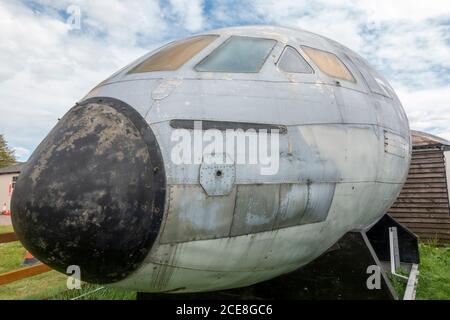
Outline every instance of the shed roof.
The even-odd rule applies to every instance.
[[[413,146],[418,147],[428,146],[439,145],[450,146],[450,142],[445,139],[439,137],[428,133],[419,131],[411,130],[411,134]]]
[[[8,167],[0,168],[0,174],[5,174],[20,173],[25,163],[17,163],[13,165]]]

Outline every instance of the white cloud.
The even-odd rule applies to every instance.
[[[50,0],[0,1],[0,98],[0,133],[4,133],[12,147],[33,150],[62,115],[93,86],[123,66],[162,42],[213,26],[220,27],[231,25],[262,23],[298,27],[327,36],[362,54],[386,76],[397,90],[410,119],[412,128],[423,129],[450,139],[450,88],[448,84],[450,79],[450,0],[421,1],[321,0],[260,0],[236,1],[170,0],[163,1],[151,0],[72,0],[68,1]],[[70,4],[81,8],[81,31],[69,30],[66,9]]]
[[[391,81],[399,96],[410,119],[410,124],[413,129],[424,130],[450,139],[450,63],[450,1],[444,0],[430,1],[378,1],[362,0],[336,1],[331,0],[313,1],[303,0],[299,1],[283,0],[276,1],[262,0],[254,0],[253,5],[257,13],[270,23],[298,27],[327,36],[351,48],[364,56]]]
[[[30,150],[26,149],[27,148],[18,147],[14,147],[13,149],[15,153],[16,159],[19,161],[26,161],[30,155],[31,154]]]
[[[405,20],[417,22],[426,19],[438,17],[450,13],[450,4],[448,0],[438,0],[428,1],[422,0],[416,1],[406,0],[384,1],[362,0],[353,0],[348,3],[353,7],[365,12],[371,20],[378,21],[394,21]],[[342,3],[348,1],[326,1],[330,3]]]
[[[61,116],[80,98],[99,82],[120,68],[149,51],[137,45],[140,37],[145,39],[149,48],[162,41],[166,26],[160,15],[159,2],[151,1],[144,2],[138,1],[70,1],[71,4],[79,5],[82,13],[82,31],[71,31],[65,17],[57,13],[65,11],[70,2],[43,0],[35,3],[34,10],[17,1],[0,2],[0,59],[3,63],[0,69],[0,110],[4,116],[0,117],[0,132],[5,133],[11,145],[17,148],[34,149]]]
[[[0,60],[3,61],[0,74],[0,110],[4,116],[0,117],[0,129],[7,137],[13,147],[32,149],[44,138],[46,134],[61,116],[80,98],[91,88],[118,69],[144,53],[142,48],[117,44],[112,41],[70,33],[69,27],[62,18],[57,18],[51,14],[37,14],[18,2],[0,2]]]
[[[399,87],[396,91],[408,115],[412,128],[418,130],[424,130],[450,140],[450,84],[442,87],[429,89],[417,90],[413,90],[403,87]]]
[[[203,10],[202,11],[203,1],[201,0],[170,0],[170,10],[176,17],[185,27],[189,31],[193,32],[198,31],[202,29],[204,23]]]
[[[111,43],[121,46],[135,45],[140,35],[153,39],[161,37],[167,29],[158,1],[125,0],[98,0],[94,1],[88,0],[67,0],[63,1],[57,0],[37,0],[34,2],[44,6],[46,15],[52,14],[55,19],[54,11],[65,12],[69,6],[79,6],[81,13],[81,26],[85,35],[93,34],[102,35],[102,40]]]

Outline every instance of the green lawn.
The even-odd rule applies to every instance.
[[[419,268],[419,279],[416,297],[419,300],[450,300],[450,246],[442,247],[435,246],[434,244],[420,244],[420,252],[421,262]]]
[[[67,280],[67,276],[55,271],[46,273],[5,285],[0,286],[0,300],[35,299],[72,299],[101,287],[89,284],[83,284],[81,290],[68,290],[66,284]],[[0,274],[21,268],[21,264],[24,258],[26,251],[18,241],[9,243],[0,244]],[[79,299],[127,300],[128,299],[135,299],[136,292],[108,288],[104,288],[94,293],[87,295]],[[14,232],[12,226],[0,226],[0,233]]]
[[[55,295],[50,299],[57,300],[65,300],[77,298],[77,300],[136,300],[136,293],[132,291],[123,290],[119,289],[107,288],[101,286],[88,284],[83,284],[82,289],[80,290],[66,290]]]
[[[67,290],[66,283],[68,277],[55,271],[46,273],[32,277],[6,285],[0,286],[0,300],[33,299],[56,299],[61,300],[72,299],[97,289],[100,290],[82,297],[79,299],[94,300],[134,300],[136,296],[135,292],[117,289],[107,288],[103,288],[100,286],[88,284],[83,284],[81,290]],[[421,300],[450,300],[450,246],[444,247],[439,247],[433,244],[428,244],[420,243],[420,250],[421,262],[419,268],[419,282],[417,290],[416,299]],[[18,241],[13,243],[0,244],[0,273],[11,271],[19,268],[25,254],[25,250]],[[394,280],[393,284],[400,296],[403,297],[404,283]],[[0,233],[12,232],[12,226],[5,227],[0,225]]]
[[[0,274],[19,268],[22,262],[25,255],[26,251],[18,241],[15,242],[0,244]],[[0,226],[0,233],[6,233],[13,232],[12,226]]]
[[[0,233],[5,233],[12,232],[14,231],[12,225],[8,225],[10,226],[0,226]]]
[[[57,292],[65,290],[66,286],[65,285],[66,277],[58,272],[52,271],[9,284],[0,286],[0,300],[31,299],[45,299]],[[0,273],[3,273],[15,270],[21,268],[21,264],[24,258],[26,251],[18,241],[14,242],[0,244]],[[12,226],[0,226],[0,233],[14,232]]]

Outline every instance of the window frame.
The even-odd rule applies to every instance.
[[[11,188],[14,189],[15,187],[19,176],[13,176],[11,182]]]
[[[224,74],[228,73],[233,74],[259,74],[263,68],[266,64],[269,57],[279,42],[277,39],[252,36],[230,35],[219,45],[210,52],[198,62],[193,66],[192,71],[199,73],[217,73]],[[236,37],[243,38],[249,38],[256,39],[269,40],[275,42],[271,48],[260,65],[257,71],[236,72],[230,71],[215,71],[197,70],[197,66],[201,64],[206,60],[218,50],[219,50],[229,42],[233,38],[238,38]]]
[[[133,65],[126,71],[126,75],[135,75],[148,73],[169,72],[175,72],[179,70],[189,63],[193,59],[204,50],[206,49],[219,39],[220,39],[220,34],[200,34],[202,35],[197,35],[185,38],[172,41],[156,49],[149,54]],[[157,70],[146,71],[136,72],[134,71],[143,65],[149,60],[158,55],[161,51],[170,49],[170,47],[175,45],[180,42],[185,42],[194,39],[199,38],[204,37],[210,37],[214,39],[204,47],[192,55],[175,69]]]
[[[336,81],[345,81],[353,84],[357,86],[358,82],[354,74],[350,69],[339,56],[335,53],[321,49],[307,45],[300,45],[300,47],[306,56],[317,68],[320,72],[333,79]],[[320,67],[314,60],[314,59],[310,57],[304,49],[305,48],[323,52],[334,56],[339,60],[346,69],[351,76],[353,80],[350,80],[332,75],[327,72],[321,68]]]
[[[308,61],[294,46],[288,44],[286,45],[285,45],[281,52],[281,53],[275,63],[276,66],[279,71],[291,74],[302,75],[308,75],[315,74],[316,71],[315,70],[311,64]],[[279,64],[284,54],[288,48],[294,49],[296,53],[302,58],[303,58],[304,62],[308,65],[311,70],[312,71],[308,73],[296,72],[291,72],[280,69]]]
[[[369,92],[392,100],[393,98],[392,90],[389,85],[385,79],[380,78],[381,74],[378,73],[378,71],[371,67],[367,61],[363,58],[358,56],[351,55],[347,55],[347,57],[359,72],[363,81],[366,85]],[[378,90],[373,88],[369,80],[371,80],[380,88],[381,92],[375,91]],[[366,77],[370,77],[372,79],[367,79]]]

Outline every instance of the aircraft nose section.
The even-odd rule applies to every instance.
[[[166,183],[162,156],[154,134],[144,119],[130,106],[118,100],[107,98],[89,100],[72,108],[58,123],[33,154],[20,175],[13,193],[12,204],[12,218],[14,229],[24,246],[37,258],[58,271],[65,273],[68,266],[75,265],[80,267],[82,280],[95,283],[109,283],[121,280],[137,268],[151,249],[160,228],[164,206]]]

